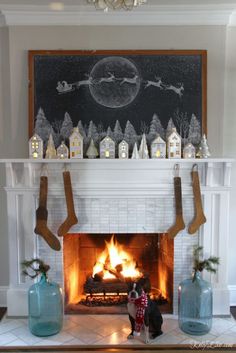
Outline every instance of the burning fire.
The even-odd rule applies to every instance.
[[[110,242],[105,241],[106,245],[105,249],[100,255],[93,269],[93,278],[96,274],[103,273],[103,279],[115,278],[116,277],[114,273],[119,273],[125,278],[129,277],[132,278],[136,278],[141,277],[141,274],[137,268],[136,263],[132,257],[125,251],[123,249],[122,245],[118,244],[113,235],[111,238]]]
[[[167,288],[168,278],[168,274],[166,269],[162,267],[162,268],[159,269],[159,286],[160,292],[164,298],[166,298],[168,297]]]
[[[69,274],[69,279],[68,284],[69,282],[68,301],[70,303],[74,303],[78,302],[79,298],[78,293],[79,280],[78,269],[77,270],[76,266],[73,266],[70,271]]]

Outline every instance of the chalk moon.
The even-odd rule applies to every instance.
[[[94,100],[99,104],[106,107],[115,109],[124,107],[130,104],[136,97],[140,89],[140,76],[137,67],[131,61],[126,58],[120,57],[106,57],[97,62],[92,69],[90,75],[93,79],[94,83],[89,86],[90,92]],[[109,72],[115,76],[115,80],[111,82],[98,82],[102,78],[109,78]],[[132,78],[137,75],[138,77],[135,83],[130,83],[126,82],[121,84],[123,78]]]

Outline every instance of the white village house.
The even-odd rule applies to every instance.
[[[73,131],[69,138],[69,144],[70,154],[70,158],[79,158],[79,159],[83,158],[83,138],[79,131],[78,127],[74,127]]]
[[[100,143],[100,158],[105,158],[114,159],[115,157],[115,142],[108,136],[106,136]]]

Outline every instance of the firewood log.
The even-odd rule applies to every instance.
[[[92,284],[90,281],[86,281],[84,285],[84,291],[86,294],[107,293],[105,294],[114,293],[127,293],[127,284],[118,280],[116,278],[112,279],[105,279],[101,282],[95,282],[94,280]]]
[[[115,270],[119,273],[123,271],[123,265],[121,264],[119,264],[115,266]]]
[[[116,270],[111,268],[110,266],[106,265],[104,265],[104,269],[108,271],[109,273],[113,275],[122,282],[125,282],[125,278],[124,277],[121,273]]]
[[[104,271],[99,271],[101,272],[96,273],[93,278],[94,278],[94,281],[99,282],[101,282],[103,279],[104,275]]]

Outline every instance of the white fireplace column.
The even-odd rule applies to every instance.
[[[80,222],[71,229],[70,233],[163,233],[173,224],[175,217],[173,176],[175,163],[179,164],[182,183],[183,207],[186,229],[178,234],[174,243],[174,312],[177,313],[177,288],[180,281],[190,275],[192,248],[194,244],[204,245],[204,254],[220,256],[220,264],[216,275],[211,275],[204,271],[204,278],[212,282],[214,293],[214,315],[229,315],[229,293],[227,287],[228,270],[227,255],[228,251],[229,219],[230,176],[232,159],[182,160],[82,160],[78,161],[72,160],[18,160],[1,160],[6,169],[6,182],[8,221],[10,284],[7,296],[8,316],[15,316],[27,315],[27,290],[32,281],[24,278],[21,274],[21,261],[39,256],[51,264],[50,277],[63,285],[63,242],[61,238],[62,248],[60,252],[53,251],[42,239],[34,234],[35,220],[35,211],[37,207],[40,175],[48,175],[48,208],[49,214],[48,225],[55,234],[59,226],[66,216],[66,208],[62,174],[65,168],[71,172],[76,213]],[[207,222],[196,235],[187,235],[187,228],[194,216],[193,197],[191,182],[191,170],[194,163],[197,163],[201,182],[202,199]]]

